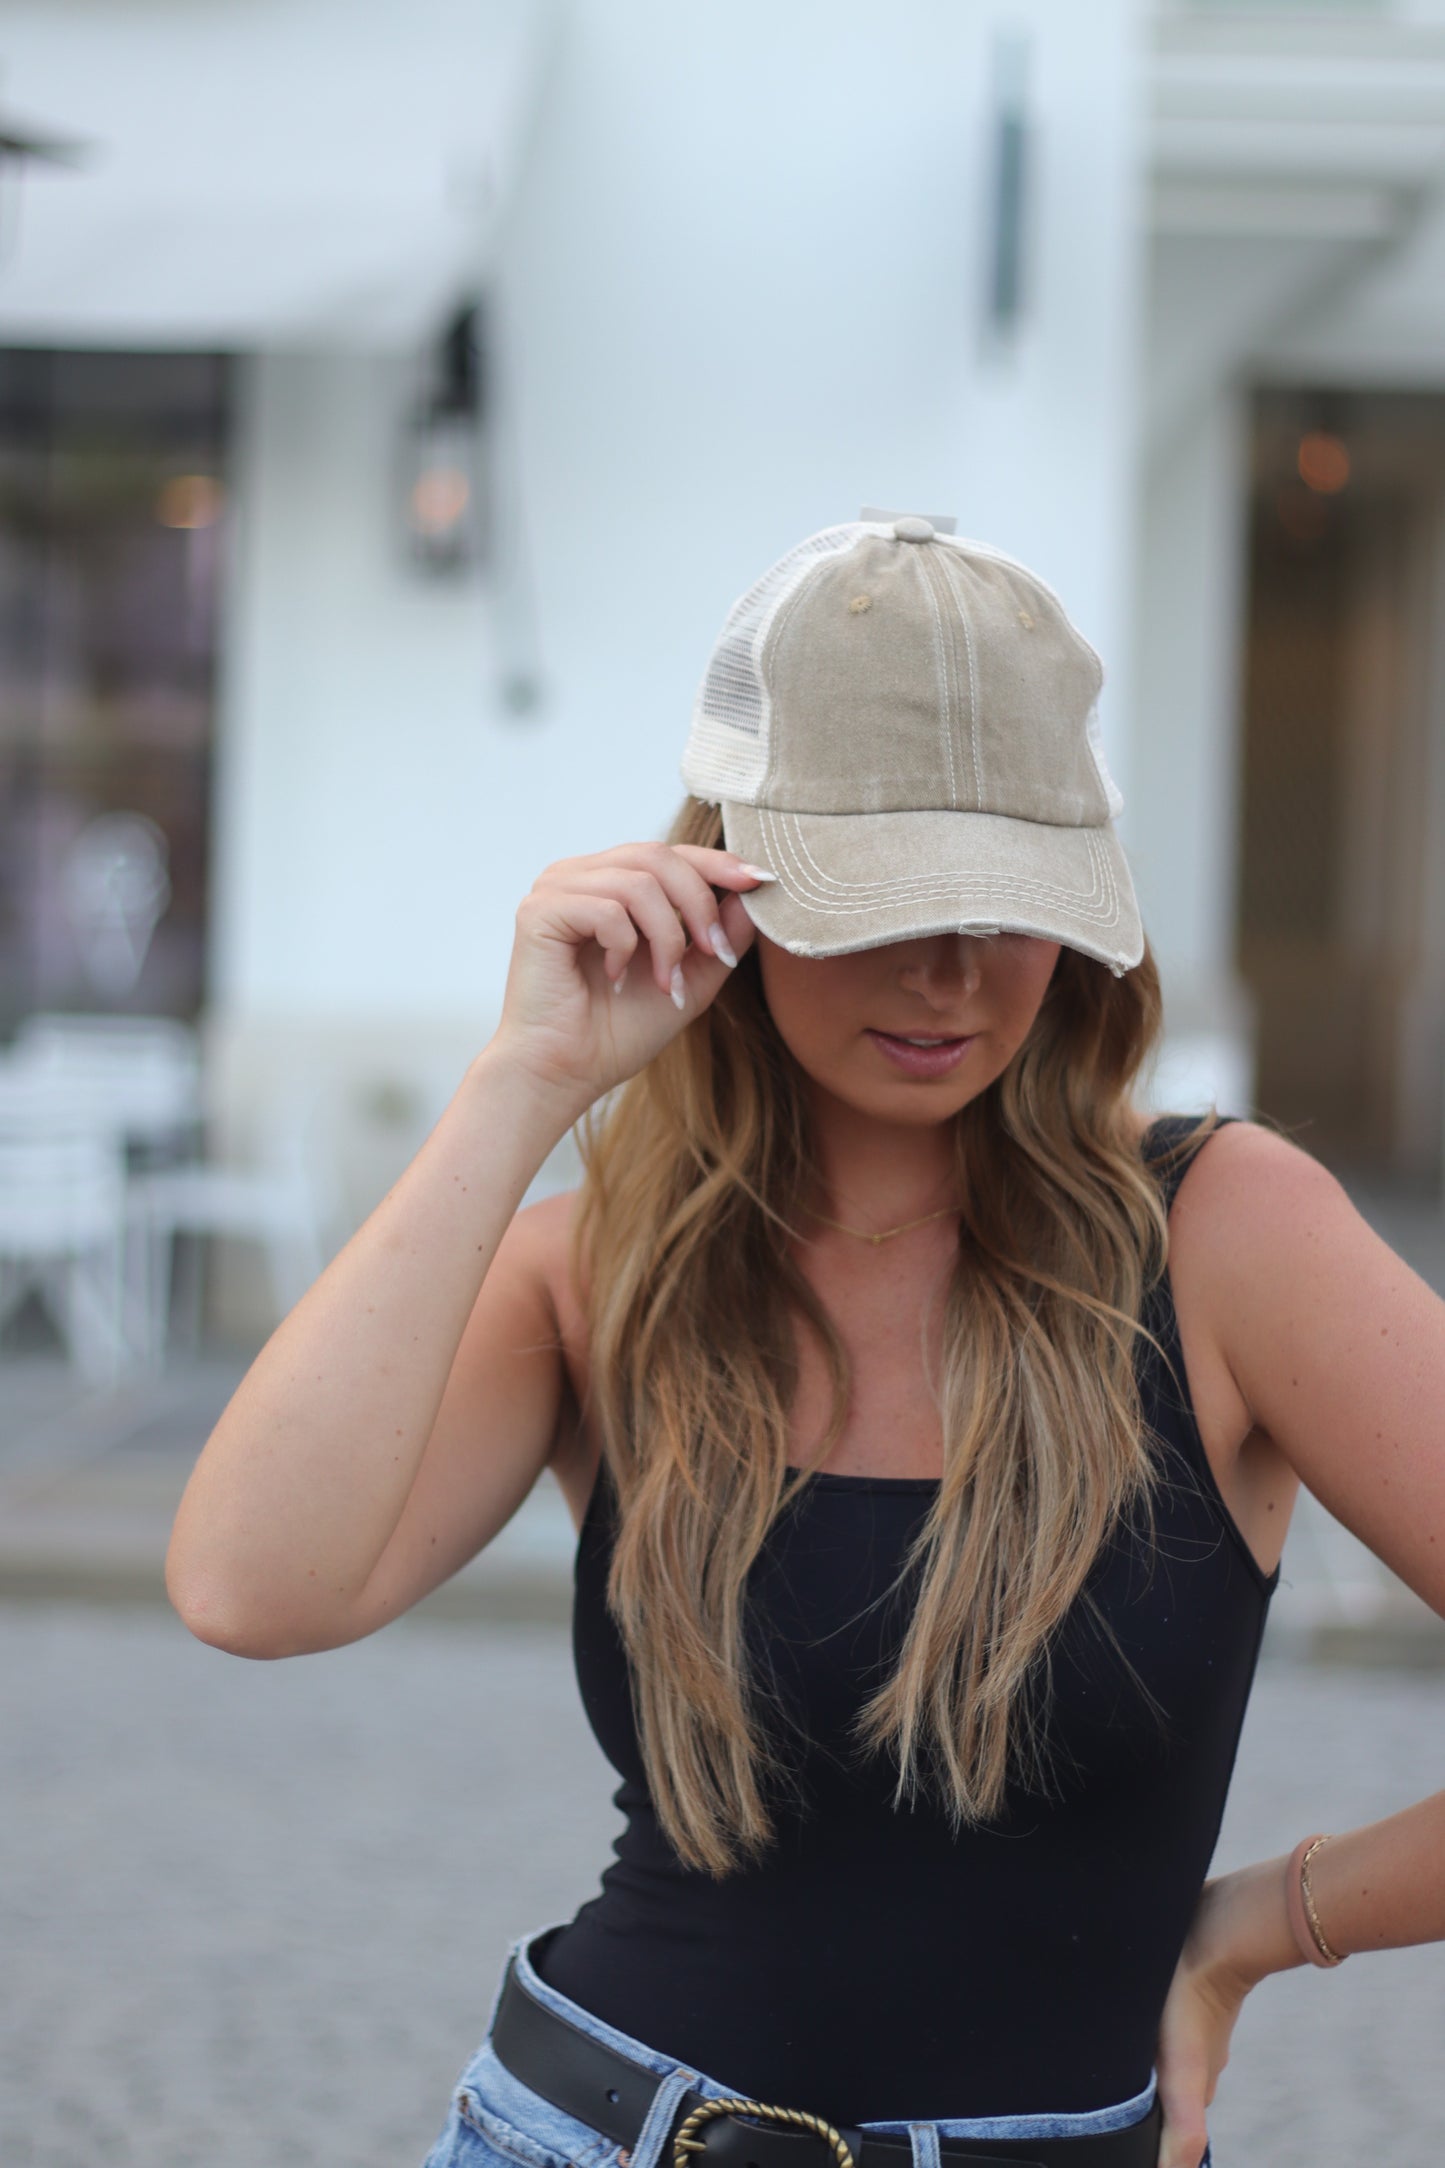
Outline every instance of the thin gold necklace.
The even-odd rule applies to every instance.
[[[960,1207],[950,1205],[939,1210],[877,1233],[853,1228],[814,1211],[809,1215],[824,1225],[866,1241],[876,1247],[896,1236],[959,1211]]]

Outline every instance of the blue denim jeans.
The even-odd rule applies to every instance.
[[[446,2126],[421,2168],[619,2168],[621,2148],[613,2139],[555,2107],[511,2075],[489,2044],[496,2011],[495,1998],[486,2037],[458,2076]],[[547,1930],[534,1930],[513,1944],[519,1980],[531,1995],[587,2033],[657,2074],[661,2082],[642,2134],[631,2150],[628,2168],[672,2168],[663,2150],[682,2095],[691,2091],[708,2098],[725,2097],[739,2088],[693,2069],[619,2031],[544,1983],[529,1960],[529,1946]],[[876,2121],[861,2128],[911,2138],[912,2168],[938,2168],[938,2141],[950,2137],[1028,2139],[1115,2130],[1145,2118],[1154,2103],[1155,2079],[1133,2099],[1095,2110],[917,2121]],[[1208,2149],[1199,2168],[1211,2168]]]

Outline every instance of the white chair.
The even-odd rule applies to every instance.
[[[62,1131],[72,1139],[88,1138],[92,1167],[119,1168],[123,1180],[128,1162],[190,1154],[197,1148],[202,1107],[199,1044],[193,1028],[173,1018],[41,1011],[21,1020],[9,1052],[0,1060],[0,1116],[12,1140],[10,1190],[14,1197],[20,1164],[30,1156],[32,1198],[45,1183],[63,1179],[46,1141]],[[78,1366],[91,1374],[126,1368],[155,1342],[145,1251],[112,1198],[121,1217],[108,1241],[121,1245],[115,1323],[105,1327],[97,1320],[111,1305],[110,1283],[100,1247],[63,1267],[52,1258],[46,1282],[50,1307]],[[72,1316],[76,1302],[91,1320],[89,1327]],[[65,1181],[81,1182],[77,1156]],[[103,1359],[103,1349],[112,1340],[115,1350]]]
[[[149,1322],[143,1357],[152,1368],[164,1367],[171,1339],[176,1236],[236,1238],[257,1243],[265,1254],[278,1319],[289,1311],[325,1268],[326,1232],[336,1213],[326,1151],[320,1135],[320,1094],[313,1092],[286,1098],[273,1115],[253,1166],[198,1162],[132,1174],[127,1186],[127,1211],[133,1254],[144,1256],[144,1314]],[[199,1336],[200,1280],[198,1249],[193,1245],[182,1291],[186,1341],[194,1348]]]
[[[0,1323],[9,1317],[31,1289],[40,1294],[78,1372],[96,1386],[113,1385],[132,1360],[132,1342],[128,1328],[125,1274],[125,1173],[121,1146],[114,1135],[67,1117],[64,1107],[12,1087],[0,1091]]]
[[[103,1012],[35,1011],[23,1018],[15,1029],[13,1047],[53,1060],[80,1059],[97,1051],[141,1055],[168,1054],[181,1059],[193,1054],[197,1043],[195,1028],[178,1019],[161,1016],[115,1014]]]
[[[16,1031],[8,1064],[9,1073],[66,1092],[74,1103],[91,1102],[97,1120],[122,1131],[128,1143],[145,1146],[177,1141],[198,1124],[202,1110],[200,1049],[195,1029],[173,1018],[40,1012],[23,1019]]]

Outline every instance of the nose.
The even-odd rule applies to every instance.
[[[914,952],[900,970],[900,983],[906,990],[918,993],[929,999],[950,999],[960,992],[971,992],[979,985],[982,974],[982,944],[979,937],[960,933],[946,933],[923,938],[910,946]]]

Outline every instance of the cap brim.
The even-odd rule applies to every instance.
[[[1121,972],[1143,959],[1143,932],[1129,868],[1112,826],[1055,826],[992,813],[946,810],[835,814],[787,812],[729,801],[721,805],[727,848],[777,875],[776,881],[743,894],[744,905],[758,930],[793,953],[823,957],[941,932],[985,929],[1024,932],[1081,950]]]

